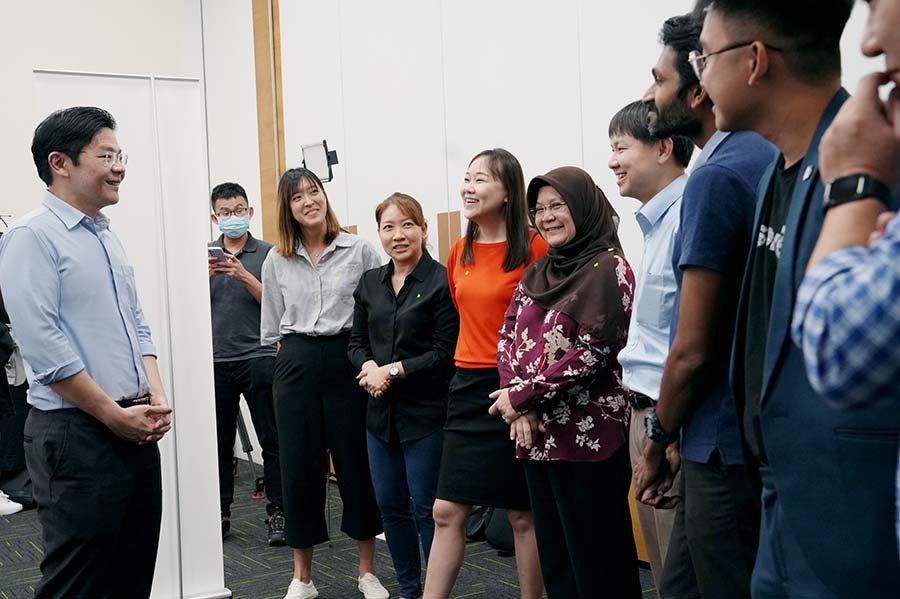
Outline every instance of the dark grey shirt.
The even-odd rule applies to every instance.
[[[218,275],[210,280],[210,290],[214,362],[235,361],[267,356],[275,356],[276,352],[276,345],[260,345],[260,328],[261,306],[243,284],[225,275]],[[265,241],[256,239],[248,233],[248,239],[244,247],[236,256],[248,272],[261,281],[262,265],[272,245]],[[224,248],[222,235],[209,245]]]

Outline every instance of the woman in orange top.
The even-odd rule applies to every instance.
[[[426,575],[425,599],[446,599],[450,594],[464,556],[466,522],[474,505],[506,508],[513,530],[522,599],[540,599],[543,588],[528,494],[522,463],[517,463],[515,446],[503,421],[487,414],[492,401],[488,396],[498,388],[497,348],[504,315],[526,266],[546,253],[549,245],[527,225],[524,177],[519,161],[505,149],[493,149],[478,153],[469,164],[461,190],[468,226],[466,235],[452,247],[447,265],[451,295],[460,315],[460,330],[455,353],[456,374],[451,382],[441,468],[433,514],[436,527]]]

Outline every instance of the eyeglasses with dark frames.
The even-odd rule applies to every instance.
[[[738,42],[727,46],[719,50],[702,54],[697,51],[691,51],[688,55],[688,61],[691,65],[696,76],[699,81],[707,65],[708,59],[713,56],[737,49],[749,46],[758,40],[750,40],[748,41]],[[770,50],[774,51],[783,52],[781,48],[776,47],[769,44],[763,43],[763,46]]]
[[[217,211],[216,214],[219,218],[229,218],[233,216],[242,217],[248,214],[248,207],[239,206],[233,210],[225,209],[224,208]]]

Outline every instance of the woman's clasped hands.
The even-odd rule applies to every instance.
[[[537,414],[533,411],[521,413],[515,410],[510,401],[508,389],[500,389],[490,394],[489,398],[496,400],[489,408],[489,414],[501,416],[510,427],[510,439],[515,441],[519,445],[530,450],[534,446],[538,433],[544,433],[544,426]]]
[[[374,360],[369,360],[363,364],[361,371],[356,378],[360,387],[364,388],[370,395],[376,398],[380,398],[389,387],[392,379],[390,375],[390,365],[379,366]]]

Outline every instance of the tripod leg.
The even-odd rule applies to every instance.
[[[241,442],[243,451],[246,455],[250,466],[251,476],[254,481],[257,479],[255,465],[252,458],[252,454],[253,448],[249,438],[248,432],[242,412],[239,407],[237,415],[237,429]]]
[[[330,533],[331,525],[331,471],[331,457],[330,450],[326,450],[326,464],[328,465],[326,469],[326,477],[325,481],[326,485],[326,530],[329,540],[329,547],[333,547]]]

